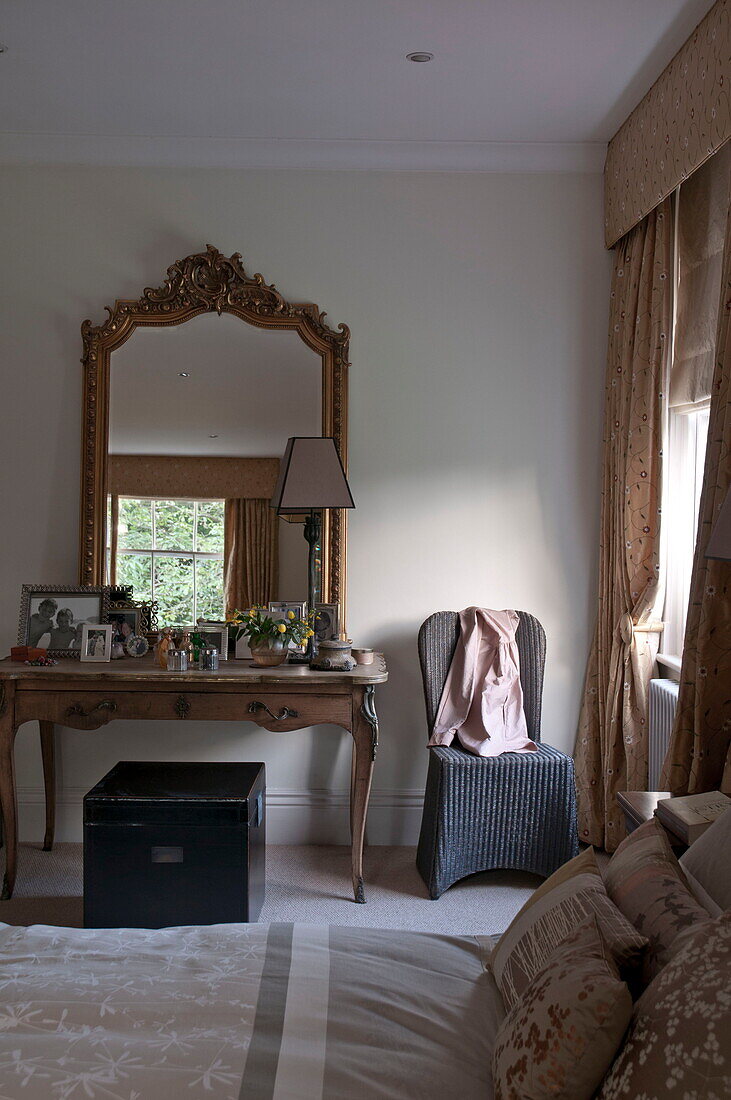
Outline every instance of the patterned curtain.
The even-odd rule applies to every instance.
[[[599,596],[597,625],[589,657],[576,746],[576,766],[580,840],[613,851],[625,833],[615,794],[620,789],[646,789],[648,769],[647,730],[647,693],[658,636],[641,628],[650,626],[659,588],[659,512],[662,466],[663,388],[671,342],[673,253],[673,221],[671,199],[665,200],[621,240],[616,251],[611,294],[603,449],[603,472],[599,567]]]
[[[278,546],[279,518],[271,507],[269,499],[232,498],[225,501],[224,536],[224,582],[226,614],[255,605],[267,605],[269,601],[278,599]]]
[[[661,786],[675,794],[705,792],[723,787],[731,793],[731,762],[729,758],[731,739],[731,563],[705,559],[705,550],[714,524],[731,482],[731,207],[726,229],[714,375],[712,386],[708,439],[681,673],[679,701],[674,728],[661,779]]]

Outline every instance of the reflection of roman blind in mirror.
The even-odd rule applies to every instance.
[[[724,146],[680,186],[677,213],[677,298],[674,351],[670,379],[670,406],[685,407],[709,401],[711,394],[721,281],[721,271],[731,176],[731,142]]]
[[[108,492],[114,496],[149,497],[165,499],[197,498],[208,499],[246,498],[251,499],[270,498],[278,479],[280,458],[242,457],[146,455],[112,455],[108,459]]]

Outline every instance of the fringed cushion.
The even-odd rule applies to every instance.
[[[621,913],[607,895],[593,850],[589,848],[557,871],[538,888],[511,923],[490,957],[490,963],[507,1011],[514,1006],[537,973],[544,967],[558,945],[589,917],[597,916],[603,938],[621,969],[630,971],[639,964],[648,942]]]
[[[545,967],[537,973],[498,1030],[493,1061],[495,1100],[556,1100],[591,1100],[617,1052],[632,1014],[632,999],[626,984],[619,979],[616,963],[601,934],[597,919],[594,915],[580,925],[556,948]]]

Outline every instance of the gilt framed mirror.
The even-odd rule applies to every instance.
[[[102,324],[82,323],[84,382],[80,540],[80,583],[134,585],[134,598],[157,601],[159,626],[220,620],[237,606],[305,600],[307,589],[307,549],[300,524],[279,519],[268,505],[289,436],[332,436],[347,472],[347,383],[349,330],[343,323],[333,330],[316,304],[289,302],[259,274],[247,275],[239,252],[227,257],[211,245],[171,265],[161,288],[146,288],[138,300],[117,300]],[[318,601],[337,605],[345,621],[346,512],[325,512],[318,555]]]

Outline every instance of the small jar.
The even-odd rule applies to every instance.
[[[219,653],[217,648],[204,645],[199,652],[199,656],[198,667],[200,671],[217,671],[219,668]]]
[[[168,671],[175,671],[184,672],[188,670],[188,655],[187,650],[170,647],[167,651],[167,667]]]

